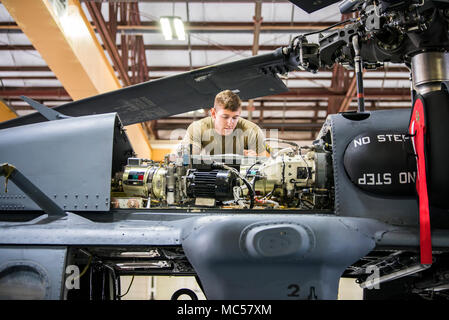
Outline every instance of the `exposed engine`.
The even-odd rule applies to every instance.
[[[249,208],[268,208],[290,209],[295,208],[304,210],[313,209],[331,209],[333,205],[333,182],[331,152],[329,145],[318,139],[313,146],[301,147],[295,143],[284,141],[292,146],[271,153],[270,157],[246,157],[232,154],[211,156],[199,155],[192,155],[183,147],[175,154],[166,155],[164,162],[159,163],[148,159],[128,158],[128,164],[112,180],[112,206],[116,208],[192,207]]]

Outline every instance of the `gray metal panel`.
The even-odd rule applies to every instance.
[[[307,299],[311,298],[324,299],[337,299],[338,282],[346,267],[358,260],[375,247],[375,233],[389,228],[373,220],[356,218],[344,218],[332,216],[304,215],[255,215],[240,216],[205,217],[192,220],[191,226],[183,229],[182,240],[184,251],[189,261],[194,267],[201,281],[208,299]],[[248,239],[249,235],[254,230],[253,236]]]
[[[24,245],[28,244],[41,245],[180,245],[180,236],[181,230],[187,219],[196,217],[191,214],[182,214],[174,215],[170,214],[140,213],[127,214],[123,213],[107,214],[112,220],[100,222],[96,222],[68,212],[66,217],[56,220],[48,219],[45,214],[29,222],[0,222],[0,244]]]
[[[3,299],[34,299],[38,298],[56,300],[62,298],[65,270],[67,248],[63,247],[32,247],[6,246],[0,248],[0,297]]]
[[[418,222],[418,217],[417,202],[416,198],[394,197],[381,196],[363,191],[352,183],[347,174],[344,167],[343,157],[347,146],[357,135],[365,133],[389,130],[403,130],[406,134],[410,116],[410,109],[403,110],[388,110],[371,112],[368,119],[357,121],[347,119],[340,114],[330,116],[332,128],[333,162],[335,189],[335,210],[337,215],[372,218],[380,220],[384,222],[401,225],[416,225]]]
[[[110,202],[110,181],[111,177],[114,137],[114,132],[118,130],[116,124],[116,113],[106,114],[66,119],[46,122],[8,129],[0,130],[0,163],[6,162],[15,166],[31,181],[64,210],[77,211],[108,211]],[[8,185],[8,194],[2,187],[0,191],[0,210],[41,210],[38,206],[10,181]],[[124,132],[124,139],[115,139],[122,145],[119,149],[131,148]],[[0,185],[4,186],[5,178],[0,176]]]
[[[180,213],[141,211],[128,213],[112,212],[107,215],[89,215],[90,219],[68,212],[66,217],[55,220],[44,215],[29,221],[0,221],[0,245],[7,245],[178,245],[182,244],[181,233],[191,229],[191,225],[198,219],[204,219],[209,216],[212,221],[216,219],[236,219],[236,222],[245,217],[250,217],[252,223],[274,219],[280,222],[291,219],[299,219],[297,214],[249,214],[215,213],[211,214],[186,212]],[[378,245],[383,246],[397,245],[398,244],[419,247],[419,230],[415,228],[391,226],[379,223],[374,237]],[[434,229],[432,235],[432,242],[437,246],[447,246],[448,231]],[[323,225],[336,222],[335,216],[314,215],[306,215],[319,218]],[[300,219],[309,219],[299,215]],[[341,216],[338,221],[344,221]]]

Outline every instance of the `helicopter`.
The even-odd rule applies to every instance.
[[[0,193],[0,299],[120,299],[120,275],[194,275],[208,300],[237,299],[328,300],[337,298],[339,278],[354,278],[364,290],[365,299],[385,299],[395,295],[403,297],[446,298],[449,287],[449,217],[445,187],[449,177],[445,163],[447,148],[444,137],[448,98],[449,2],[428,0],[354,1],[344,0],[338,5],[341,13],[357,13],[354,17],[321,31],[318,43],[308,42],[311,34],[296,35],[289,44],[270,53],[163,78],[68,103],[52,109],[24,97],[37,113],[0,123],[0,184],[6,186]],[[198,109],[202,105],[211,105],[217,91],[231,88],[244,100],[288,91],[278,75],[301,69],[315,72],[336,62],[353,70],[357,81],[358,111],[329,115],[314,142],[306,147],[283,141],[290,146],[266,157],[246,157],[229,154],[212,156],[194,155],[188,147],[167,156],[162,163],[136,158],[123,126]],[[404,63],[411,70],[411,110],[364,111],[363,69],[375,69],[386,63]],[[309,13],[338,1],[290,1]],[[77,291],[67,286],[74,278],[65,271],[72,265],[82,270],[75,278],[80,281]],[[166,96],[163,88],[181,88]]]

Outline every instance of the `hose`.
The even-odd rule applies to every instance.
[[[135,276],[133,274],[132,279],[126,292],[124,293],[126,294],[120,295],[119,294],[118,298],[121,298],[127,295],[129,292],[133,283],[134,279]]]
[[[274,159],[280,155],[283,154],[290,152],[294,152],[296,151],[292,149],[294,148],[288,147],[286,148],[284,148],[275,153],[272,157]]]
[[[232,172],[238,177],[242,180],[247,187],[250,193],[250,209],[254,208],[254,203],[255,193],[253,188],[247,179],[240,174],[235,168],[231,167],[228,166],[223,163],[213,162],[211,167],[218,169],[224,169],[228,170]]]

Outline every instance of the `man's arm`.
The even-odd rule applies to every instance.
[[[189,148],[190,145],[192,145],[192,154],[197,155],[201,153],[201,129],[199,125],[195,122],[194,122],[189,125],[189,126],[183,139],[180,144]]]
[[[267,156],[266,147],[266,145],[264,141],[265,137],[264,133],[263,132],[260,127],[257,126],[257,127],[251,130],[249,135],[248,138],[248,149],[244,151],[244,155],[247,156]]]

